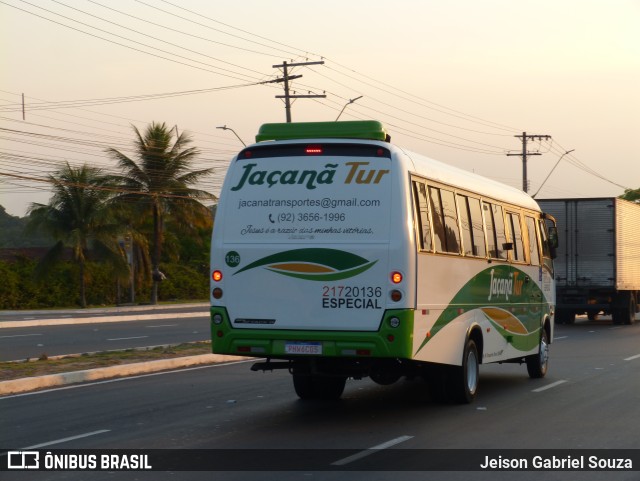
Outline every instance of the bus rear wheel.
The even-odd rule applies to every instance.
[[[474,401],[476,396],[479,380],[479,362],[477,346],[473,339],[468,339],[463,354],[462,366],[454,368],[453,374],[449,379],[452,398],[455,401],[463,403],[470,403]]]
[[[311,399],[330,400],[340,399],[346,384],[346,377],[325,376],[314,374],[299,374],[293,373],[293,379],[294,389],[299,398],[305,400]]]

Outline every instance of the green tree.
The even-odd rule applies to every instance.
[[[640,203],[640,188],[636,189],[626,189],[624,193],[619,197],[622,199],[637,203]]]
[[[117,161],[124,174],[114,178],[124,191],[113,200],[132,212],[132,223],[150,215],[153,222],[151,261],[153,283],[151,293],[151,304],[156,304],[158,299],[158,286],[163,276],[159,268],[166,225],[168,220],[179,228],[187,231],[211,225],[211,213],[201,200],[211,200],[216,198],[208,192],[191,187],[203,177],[212,173],[213,169],[192,170],[192,165],[199,152],[197,148],[188,146],[191,142],[190,136],[183,132],[174,141],[173,130],[167,128],[166,124],[153,122],[142,135],[137,128],[133,127],[136,136],[134,159],[113,148],[107,150],[108,154]]]
[[[74,262],[79,266],[79,302],[82,308],[86,307],[86,284],[89,276],[85,268],[90,248],[100,258],[109,260],[123,276],[127,271],[127,266],[117,242],[117,235],[120,229],[119,225],[113,221],[112,213],[109,207],[109,200],[114,193],[108,177],[99,169],[84,165],[77,168],[71,167],[68,163],[49,178],[53,186],[53,194],[48,205],[33,203],[29,209],[28,231],[44,231],[57,241],[40,262],[36,271],[36,276],[41,277],[51,271],[54,265],[61,260],[65,247],[71,247]]]

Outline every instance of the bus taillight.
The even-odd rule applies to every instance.
[[[402,282],[403,278],[402,273],[398,272],[399,271],[395,271],[391,273],[391,280],[394,284],[398,284]]]
[[[393,302],[398,302],[403,299],[402,298],[403,296],[401,291],[396,289],[395,289],[391,291],[390,292],[390,297]]]

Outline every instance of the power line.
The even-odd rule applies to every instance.
[[[145,94],[129,96],[89,99],[83,99],[63,101],[54,101],[42,102],[34,104],[28,104],[28,110],[55,110],[65,108],[104,105],[142,101],[161,99],[200,94],[259,85],[260,82],[234,85],[204,89],[155,94]],[[0,111],[5,111],[10,112],[23,110],[19,104],[10,104],[8,105],[0,106]]]
[[[204,53],[200,52],[172,43],[160,38],[149,35],[139,31],[108,20],[98,16],[65,4],[58,0],[50,0],[55,3],[97,19],[138,34],[167,44],[208,58],[223,63],[261,75],[263,73],[216,58]],[[226,71],[233,72],[228,70]]]
[[[193,65],[146,51],[108,39],[62,23],[54,20],[23,9],[7,3],[1,0],[0,3],[4,4],[13,8],[53,23],[107,42],[121,46],[125,48],[146,54],[158,58],[189,67],[218,75],[236,79],[237,80],[245,81],[247,80]],[[169,52],[126,38],[83,23],[69,18],[25,1],[26,0],[18,0],[32,6],[46,11],[89,27],[132,42],[165,53],[197,63],[199,63],[214,68],[226,70],[176,54]],[[247,77],[245,74],[237,74]]]
[[[53,178],[45,179],[4,172],[0,171],[0,176],[5,176],[22,180],[27,180],[37,182],[43,182],[68,186],[71,187],[80,187],[85,188],[89,187],[95,190],[137,195],[164,198],[175,198],[192,199],[192,197],[188,196],[173,194],[139,191],[114,187],[106,187],[80,183],[68,182]],[[184,189],[188,191],[192,189]],[[215,198],[213,194],[211,198]]]
[[[297,56],[299,54],[289,52],[254,41],[245,39],[245,38],[235,35],[229,33],[195,21],[168,11],[162,9],[158,7],[151,5],[140,0],[135,0],[136,2],[146,6],[153,9],[160,11],[169,15],[201,26],[218,32],[236,38],[253,43],[275,50],[281,53],[283,52],[289,55]],[[207,18],[202,15],[197,14],[203,18]]]

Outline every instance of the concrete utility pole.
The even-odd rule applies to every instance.
[[[543,155],[539,152],[527,153],[527,140],[550,140],[552,136],[548,135],[527,135],[525,131],[521,135],[516,135],[517,138],[521,138],[522,144],[522,153],[507,153],[506,156],[521,156],[523,165],[523,191],[528,193],[527,163],[527,156],[532,155]]]
[[[326,98],[325,94],[319,95],[314,94],[302,95],[290,94],[290,86],[289,81],[294,79],[301,78],[303,75],[289,75],[288,68],[298,66],[317,65],[324,64],[324,61],[293,63],[288,64],[285,60],[281,65],[272,65],[273,68],[283,68],[283,77],[269,82],[269,83],[276,82],[284,82],[284,86],[285,94],[274,97],[277,98],[281,98],[285,100],[286,122],[291,123],[291,99],[302,98]]]

